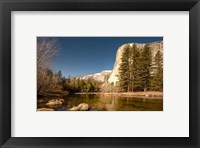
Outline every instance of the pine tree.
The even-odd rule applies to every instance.
[[[151,86],[152,84],[152,89],[158,91],[162,91],[163,89],[163,62],[162,53],[159,51],[158,51],[155,56],[154,59],[154,68],[152,82]]]
[[[146,92],[148,88],[150,80],[150,72],[151,68],[152,54],[150,49],[148,45],[147,44],[143,47],[145,48],[142,50],[139,60],[138,67],[139,83],[142,85],[144,91]]]
[[[122,54],[121,61],[119,69],[119,85],[121,89],[121,91],[125,91],[125,92],[129,91],[130,75],[129,62],[130,46],[128,45],[126,45],[123,50]]]
[[[130,59],[131,57],[130,76],[131,89],[132,91],[137,90],[140,86],[141,88],[141,83],[139,81],[139,63],[140,53],[139,49],[138,49],[136,44],[133,44],[131,51],[131,55]]]

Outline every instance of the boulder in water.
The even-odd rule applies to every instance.
[[[89,105],[85,103],[82,103],[78,105],[79,110],[82,111],[87,111],[89,109]]]
[[[72,111],[88,111],[89,109],[89,105],[85,103],[82,103],[77,106],[73,107],[68,110]]]
[[[48,106],[59,106],[63,104],[64,100],[65,99],[52,99],[51,101],[50,99],[48,103],[45,104]]]

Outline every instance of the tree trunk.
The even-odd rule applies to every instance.
[[[144,91],[145,92],[147,92],[147,87],[145,82]]]

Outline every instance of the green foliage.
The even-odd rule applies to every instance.
[[[130,46],[128,45],[126,45],[122,53],[121,61],[119,71],[119,84],[123,92],[124,91],[128,91],[129,87],[130,75],[129,58],[130,50]]]
[[[152,53],[148,45],[146,44],[143,49],[139,50],[136,45],[137,44],[133,44],[133,46],[126,45],[122,53],[121,62],[119,69],[119,76],[118,74],[119,82],[119,86],[122,92],[131,91],[144,91],[151,90],[162,91],[163,85],[163,67],[162,60],[163,62],[162,56],[162,52],[158,51],[154,59],[154,65],[152,65]]]
[[[70,92],[68,93],[83,92],[98,92],[100,89],[100,87],[102,83],[93,79],[81,80],[83,79],[77,78],[70,78],[66,79],[64,84],[63,85],[64,90]]]
[[[140,75],[139,71],[140,72],[139,70],[140,66],[139,68],[140,64],[140,55],[141,55],[139,50],[136,45],[135,43],[132,47],[131,52],[131,58],[130,56],[131,60],[130,58],[131,63],[130,70],[130,77],[131,91],[137,90],[142,88],[142,83],[140,81]]]
[[[153,72],[154,73],[152,77],[151,84],[151,88],[152,90],[161,91],[163,90],[163,61],[162,54],[159,50],[156,54],[154,59]]]
[[[152,54],[150,49],[148,45],[145,45],[144,49],[142,50],[139,62],[139,78],[141,83],[144,90],[145,91],[147,91],[148,88],[150,83],[150,72],[151,68]]]

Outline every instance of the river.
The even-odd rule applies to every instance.
[[[56,111],[66,111],[71,108],[75,106],[77,106],[81,103],[87,103],[91,109],[88,110],[93,111],[162,111],[163,109],[163,99],[161,98],[137,97],[129,97],[109,96],[105,96],[93,94],[75,94],[73,95],[69,95],[62,98],[62,99],[66,100],[65,101],[62,105],[51,107],[46,106],[46,103],[50,100],[56,98],[46,98],[38,99],[37,108],[51,108],[55,110]]]

